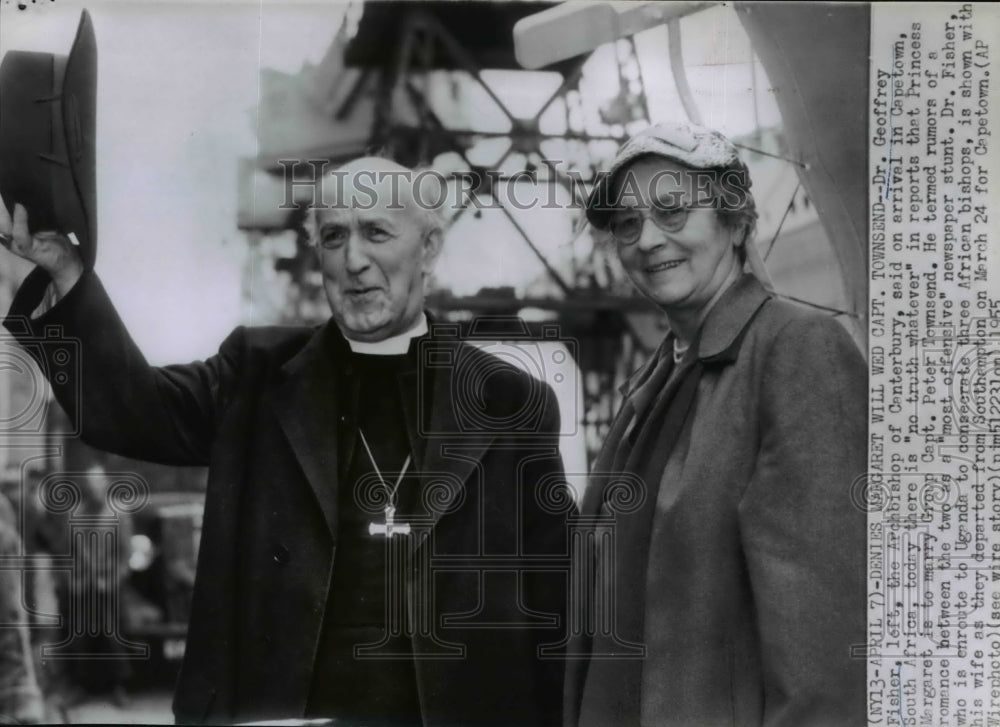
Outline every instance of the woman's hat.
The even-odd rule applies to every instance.
[[[97,56],[93,27],[88,11],[83,11],[69,56],[24,51],[8,51],[0,64],[0,192],[11,213],[16,202],[28,209],[31,232],[53,230],[76,238],[85,268],[93,268],[96,252],[96,179],[95,156]]]
[[[667,122],[648,127],[625,142],[618,151],[608,171],[598,179],[587,201],[586,214],[588,221],[599,229],[606,229],[611,214],[616,208],[610,197],[610,187],[618,172],[641,155],[653,154],[674,160],[694,169],[724,168],[742,162],[735,146],[720,133],[688,122]]]

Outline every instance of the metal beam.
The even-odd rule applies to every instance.
[[[514,49],[517,60],[526,69],[534,70],[592,51],[600,46],[685,16],[720,3],[710,2],[565,2],[558,6],[521,19],[514,25]]]

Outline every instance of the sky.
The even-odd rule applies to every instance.
[[[258,96],[258,71],[265,66],[294,74],[306,62],[318,63],[338,27],[345,5],[335,2],[289,3],[228,0],[164,2],[92,0],[86,4],[93,18],[98,47],[98,272],[131,333],[151,363],[181,362],[211,355],[228,332],[241,321],[240,287],[247,239],[236,227],[237,158],[255,153],[254,114]],[[684,58],[706,123],[730,134],[745,133],[753,128],[749,45],[732,11],[715,9],[684,19],[684,36],[700,40],[685,43]],[[64,0],[25,1],[0,0],[0,52],[13,48],[66,54],[71,45],[82,5]],[[471,235],[489,243],[494,255],[488,265],[474,248],[445,253],[440,272],[475,291],[481,285],[502,284],[537,262],[504,224]],[[676,118],[681,113],[672,82],[650,80],[669,78],[664,27],[636,36],[653,120]],[[553,79],[526,83],[517,77],[494,74],[490,80],[515,111],[530,112]],[[610,46],[600,51],[582,89],[585,94],[604,95],[616,87]],[[566,239],[567,222],[551,216],[524,221],[550,240]],[[764,126],[779,121],[778,113],[765,94],[757,112]],[[480,122],[487,113],[476,110]]]

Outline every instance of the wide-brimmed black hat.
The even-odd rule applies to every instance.
[[[15,202],[28,209],[31,233],[52,230],[76,237],[85,267],[92,269],[96,254],[96,176],[95,159],[97,62],[95,37],[89,13],[83,11],[73,45],[68,56],[13,50],[6,53],[0,66],[0,194],[12,215]]]

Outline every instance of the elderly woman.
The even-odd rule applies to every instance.
[[[611,563],[614,629],[600,628],[579,646],[588,658],[571,663],[567,685],[567,724],[582,727],[629,725],[848,725],[864,723],[865,660],[852,657],[851,646],[865,642],[865,514],[851,503],[852,484],[866,472],[866,365],[851,338],[836,321],[774,297],[753,241],[756,213],[748,173],[734,146],[718,133],[688,124],[665,124],[648,129],[625,144],[588,201],[588,220],[611,235],[622,265],[636,287],[664,311],[670,331],[649,363],[626,383],[625,400],[597,462],[581,509],[584,516],[615,515],[614,552],[601,552],[595,562]],[[636,482],[633,506],[623,508],[613,489],[623,481]]]

